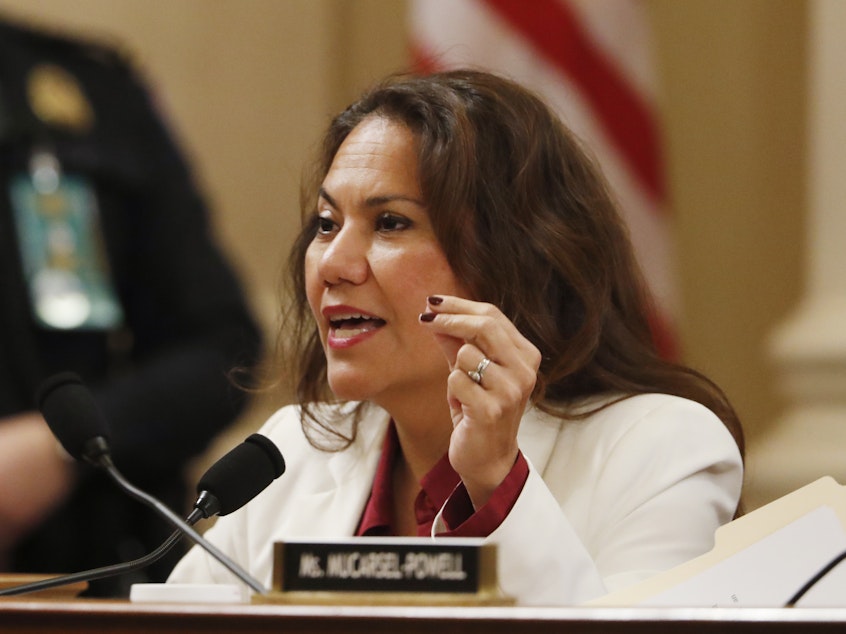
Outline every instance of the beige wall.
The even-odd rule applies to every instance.
[[[805,18],[806,4],[798,0],[650,0],[664,97],[665,136],[672,201],[676,219],[685,318],[680,329],[688,360],[720,382],[735,402],[754,438],[781,409],[766,351],[767,335],[797,300],[802,277]],[[404,3],[397,0],[0,0],[0,8],[74,28],[109,33],[125,42],[156,87],[213,200],[218,233],[249,285],[253,300],[271,327],[278,270],[296,225],[297,183],[300,166],[329,116],[374,78],[405,65]]]

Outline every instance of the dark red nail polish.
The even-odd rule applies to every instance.
[[[431,322],[435,319],[436,315],[436,313],[428,312],[426,313],[421,313],[419,316],[419,320],[422,322]]]
[[[427,302],[431,305],[435,306],[439,305],[443,302],[443,298],[439,296],[430,296],[427,298]]]

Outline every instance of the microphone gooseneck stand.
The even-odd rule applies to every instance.
[[[91,580],[130,571],[154,562],[166,553],[185,535],[206,551],[241,581],[257,593],[266,595],[267,589],[224,553],[204,538],[191,526],[201,518],[217,514],[225,514],[240,507],[256,495],[285,470],[284,460],[273,442],[258,434],[254,434],[211,467],[201,480],[202,490],[188,521],[184,521],[159,500],[130,483],[113,464],[108,438],[108,427],[93,397],[77,374],[65,371],[47,379],[37,391],[36,400],[47,424],[70,455],[105,471],[122,490],[138,501],[152,509],[177,530],[154,551],[137,560],[51,578],[0,591],[0,596],[25,593],[83,580]],[[249,475],[245,482],[237,476],[244,468]]]
[[[225,554],[210,542],[205,539],[195,530],[160,501],[129,483],[114,466],[108,454],[102,454],[96,464],[106,470],[115,482],[132,497],[152,508],[162,515],[171,525],[188,536],[193,541],[208,552],[243,582],[256,592],[260,594],[267,594],[268,590]]]
[[[131,561],[49,578],[0,590],[0,596],[10,596],[35,592],[73,583],[91,581],[127,573],[142,569],[156,562],[171,550],[182,538],[184,534],[181,530],[175,530],[158,548],[144,556]],[[185,521],[188,525],[192,525],[205,516],[200,509],[194,509]]]

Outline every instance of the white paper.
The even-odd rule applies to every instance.
[[[832,560],[846,550],[846,531],[833,509],[828,506],[820,506],[771,534],[693,577],[640,603],[641,606],[681,607],[782,607],[803,585]],[[846,561],[798,601],[798,606],[846,606]]]
[[[189,584],[167,583],[136,583],[131,586],[130,593],[130,601],[138,603],[212,603],[216,604],[231,603],[246,603],[250,598],[244,586],[232,584]]]

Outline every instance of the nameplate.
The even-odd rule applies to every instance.
[[[273,590],[276,599],[317,599],[324,601],[366,595],[377,602],[396,602],[398,597],[449,597],[448,602],[456,600],[467,603],[488,601],[497,595],[496,572],[496,545],[476,538],[454,538],[436,539],[424,538],[359,537],[340,540],[315,541],[291,540],[274,543]]]

